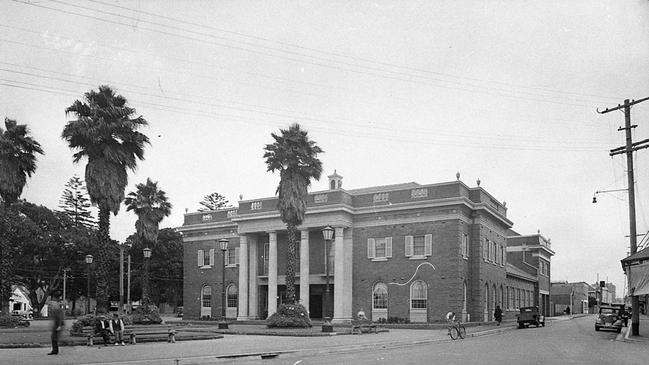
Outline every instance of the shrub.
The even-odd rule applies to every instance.
[[[306,328],[312,326],[308,313],[302,304],[281,304],[276,313],[275,313],[268,318],[266,322],[268,328]]]
[[[134,310],[131,316],[132,323],[137,324],[158,324],[162,323],[162,319],[160,316],[157,306],[150,304],[152,305],[145,305],[141,306]]]
[[[410,322],[411,321],[407,318],[403,318],[394,316],[395,317],[388,317],[387,322],[387,323],[404,324],[409,324]]]
[[[6,315],[1,315],[0,318],[0,327],[7,328],[14,328],[18,326],[18,322],[20,321],[20,318],[16,316]]]

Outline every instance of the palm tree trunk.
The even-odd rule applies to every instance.
[[[286,274],[286,300],[288,304],[295,304],[295,275],[296,253],[296,226],[292,223],[287,223],[288,241],[287,263]]]
[[[96,307],[97,313],[107,313],[109,306],[109,292],[108,281],[109,271],[108,248],[110,241],[109,231],[110,227],[110,210],[107,208],[100,208],[99,213],[98,246],[96,272],[95,270],[96,280],[96,299],[97,303]]]

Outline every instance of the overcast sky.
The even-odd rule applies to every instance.
[[[629,251],[628,207],[625,192],[598,194],[598,204],[591,203],[595,190],[626,189],[626,162],[624,156],[609,157],[608,150],[624,145],[623,112],[601,115],[596,112],[630,99],[649,97],[649,1],[370,1],[155,1],[68,0],[18,1],[0,0],[0,113],[27,125],[46,151],[24,191],[23,198],[56,209],[65,184],[75,173],[83,178],[86,161],[74,166],[70,149],[59,136],[67,120],[64,109],[91,89],[106,83],[123,95],[151,125],[143,131],[152,141],[136,171],[129,174],[128,193],[149,176],[166,192],[175,208],[161,227],[181,226],[185,209],[194,212],[203,196],[218,191],[236,205],[240,195],[247,199],[273,196],[280,176],[268,173],[262,157],[264,145],[273,141],[269,134],[299,121],[323,150],[324,178],[313,183],[312,190],[326,190],[326,176],[335,170],[344,177],[344,188],[357,188],[414,181],[423,184],[453,181],[457,171],[469,187],[477,182],[497,199],[506,202],[513,229],[522,234],[540,233],[553,241],[552,279],[593,282],[609,278],[622,291],[624,278],[619,262]],[[635,153],[638,233],[649,230],[649,149]],[[649,138],[649,101],[633,107],[634,141]],[[122,209],[111,221],[111,237],[122,240],[134,231],[135,215]]]

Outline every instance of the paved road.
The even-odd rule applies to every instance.
[[[303,353],[287,354],[271,360],[266,360],[263,364],[297,364],[301,365],[322,364],[497,364],[614,364],[646,364],[649,357],[649,348],[644,344],[638,344],[616,341],[618,334],[614,332],[594,331],[594,316],[590,316],[571,320],[548,322],[547,327],[536,328],[516,329],[488,336],[475,337],[456,341],[442,341],[410,346],[403,346],[313,355]],[[237,362],[243,364],[256,363],[260,360],[249,359]]]

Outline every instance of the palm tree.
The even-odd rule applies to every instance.
[[[36,158],[35,154],[43,154],[43,151],[39,143],[29,136],[29,130],[25,124],[18,125],[16,121],[11,119],[5,118],[5,124],[6,130],[0,129],[0,172],[0,195],[6,207],[18,200],[22,192],[27,180],[36,170]]]
[[[168,202],[165,192],[158,189],[157,182],[153,182],[148,177],[145,184],[136,184],[136,192],[130,192],[125,200],[127,211],[133,211],[138,217],[135,225],[138,238],[141,239],[145,247],[149,248],[157,243],[159,223],[166,217],[171,214],[172,204]],[[142,277],[142,300],[144,304],[150,304],[149,281],[149,273],[147,268]]]
[[[128,180],[127,169],[135,170],[138,160],[144,160],[144,146],[149,143],[148,137],[136,130],[148,123],[142,116],[132,117],[137,112],[134,108],[127,106],[127,101],[122,95],[116,95],[109,86],[99,86],[98,91],[92,90],[84,94],[84,101],[76,100],[70,107],[66,108],[66,115],[73,114],[78,119],[67,122],[61,136],[75,152],[72,159],[77,164],[82,158],[87,157],[85,176],[86,186],[92,203],[99,207],[97,267],[97,282],[96,295],[98,313],[105,313],[108,308],[108,271],[109,267],[108,250],[111,241],[109,233],[111,212],[116,216],[124,197]]]
[[[311,183],[311,178],[319,179],[322,172],[322,164],[316,155],[324,151],[308,138],[306,130],[301,129],[300,124],[294,123],[286,130],[280,130],[281,135],[271,134],[275,142],[265,146],[265,152],[263,156],[266,160],[267,170],[271,172],[280,171],[280,180],[277,190],[279,195],[278,208],[282,221],[287,224],[288,242],[286,277],[287,299],[288,303],[295,303],[295,265],[296,261],[295,252],[297,233],[297,228],[303,221],[307,203],[308,188]]]

